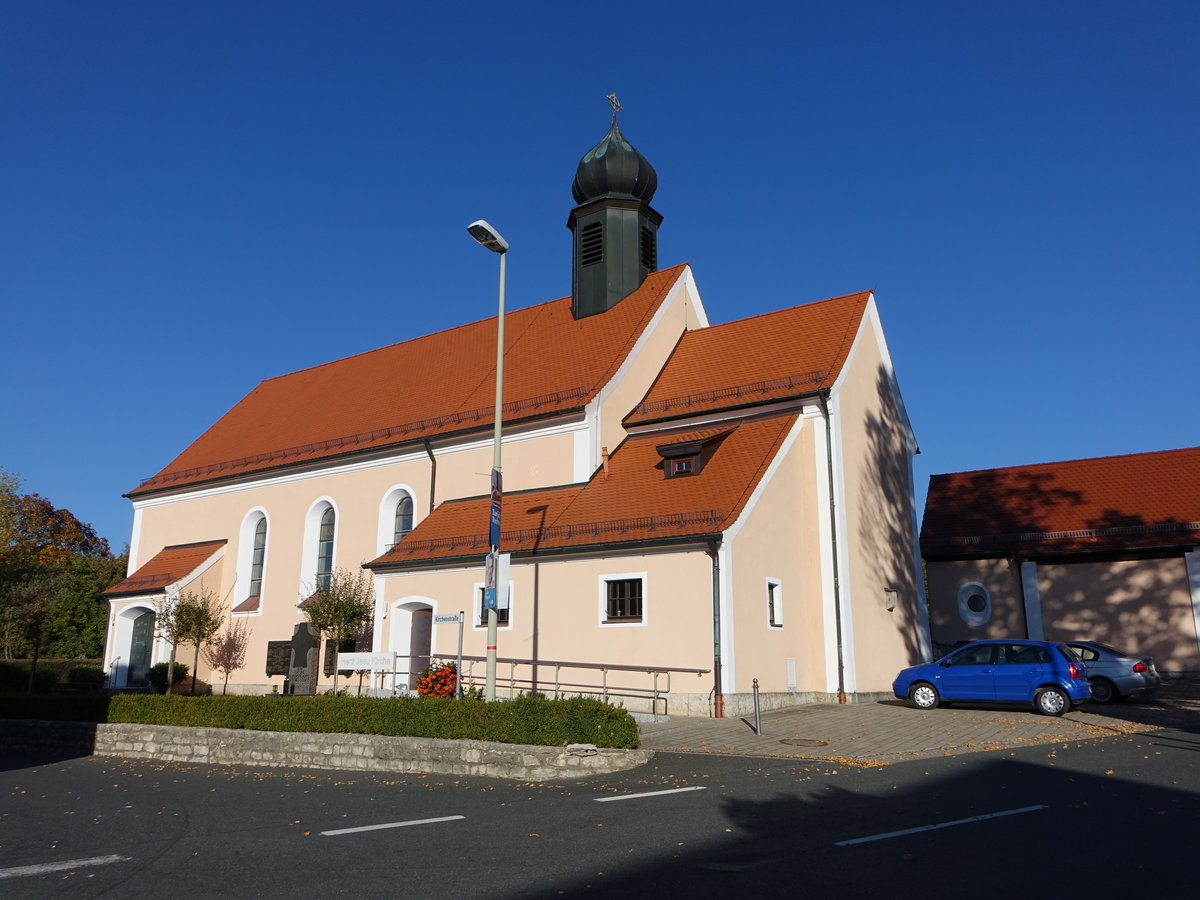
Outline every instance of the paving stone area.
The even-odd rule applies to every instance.
[[[717,719],[672,716],[669,720],[641,725],[642,749],[784,758],[821,759],[852,765],[871,766],[906,760],[1144,732],[1169,727],[1200,731],[1200,681],[1175,681],[1166,685],[1151,699],[1133,700],[1107,706],[1087,704],[1057,719],[1018,709],[959,705],[923,712],[894,699],[871,703],[809,706],[761,713],[762,735],[755,734],[753,717]]]

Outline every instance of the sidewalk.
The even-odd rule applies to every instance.
[[[1200,730],[1200,681],[1177,681],[1167,684],[1151,699],[1132,700],[1107,706],[1089,703],[1057,719],[1014,708],[986,708],[964,705],[922,712],[897,699],[857,704],[807,706],[761,713],[762,736],[755,734],[753,717],[720,719],[672,716],[666,721],[641,724],[641,749],[789,759],[816,759],[857,766],[885,765],[891,762],[1151,731],[1166,727]]]

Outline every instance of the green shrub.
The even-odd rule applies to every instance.
[[[167,687],[166,683],[168,663],[162,662],[151,667],[146,678],[159,694],[165,694]],[[178,684],[183,681],[187,674],[188,668],[184,663],[175,662],[173,672],[172,685]]]
[[[71,696],[35,699],[18,695],[0,696],[0,717],[243,729],[288,732],[353,733],[450,739],[465,739],[548,746],[587,743],[610,748],[637,748],[639,735],[636,723],[626,710],[589,698],[552,699],[524,696],[508,702],[486,703],[480,700],[428,697],[376,698],[356,697],[200,696],[120,694],[109,697]]]
[[[98,688],[103,685],[105,677],[103,669],[100,665],[87,663],[73,666],[69,671],[66,679],[69,684]]]

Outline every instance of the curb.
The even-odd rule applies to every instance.
[[[488,742],[354,734],[325,734],[146,725],[14,720],[4,720],[0,750],[15,753],[111,756],[187,763],[327,769],[379,773],[466,775],[537,781],[582,778],[627,770],[647,763],[655,756],[652,750],[599,749],[586,745],[551,747]]]

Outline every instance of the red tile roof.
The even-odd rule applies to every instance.
[[[607,475],[600,468],[587,483],[505,495],[503,504],[501,548],[504,552],[537,552],[639,542],[668,542],[716,534],[728,528],[739,515],[798,415],[790,413],[747,420],[719,431],[726,433],[699,475],[664,478],[658,446],[715,437],[714,429],[651,433],[628,437],[610,456]],[[432,560],[476,556],[487,552],[489,496],[444,502],[400,543],[370,565],[379,567],[413,565]]]
[[[830,387],[840,373],[860,324],[871,293],[861,292],[687,332],[642,402],[626,417],[625,424],[631,425],[802,396]]]
[[[1200,447],[1185,449],[940,475],[931,477],[921,536],[922,554],[928,558],[959,558],[998,555],[1200,546]]]
[[[491,429],[494,414],[496,318],[491,318],[268,380],[259,385],[159,473],[128,493],[132,497],[166,489],[467,430]],[[682,264],[650,275],[639,289],[605,313],[575,320],[569,297],[505,314],[505,421],[513,421],[582,407],[611,379],[685,268]]]
[[[132,574],[105,592],[103,596],[115,596],[161,592],[169,585],[183,578],[195,570],[226,544],[226,540],[210,541],[168,546],[164,548]]]

